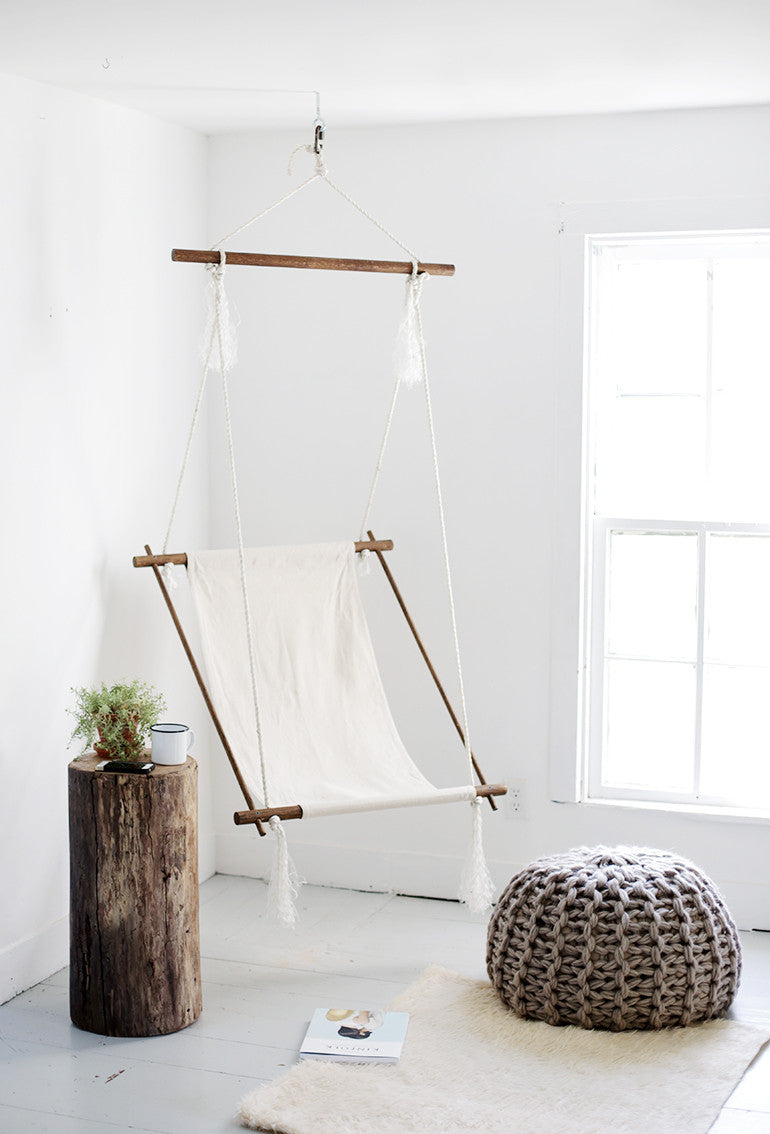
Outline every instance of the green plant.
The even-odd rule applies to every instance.
[[[145,743],[151,727],[165,709],[165,700],[148,684],[136,680],[107,687],[103,682],[99,688],[73,688],[76,700],[76,707],[68,711],[77,721],[70,741],[79,738],[83,743],[83,751],[93,744],[97,754],[104,758],[142,760],[144,753]]]

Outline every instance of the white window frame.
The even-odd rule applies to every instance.
[[[600,795],[588,776],[589,734],[589,699],[598,695],[588,687],[593,636],[585,631],[585,613],[592,598],[594,550],[588,539],[589,431],[586,383],[588,342],[585,333],[590,265],[589,237],[622,239],[630,234],[655,236],[712,235],[767,230],[770,198],[748,198],[737,200],[652,201],[562,205],[560,219],[559,321],[560,335],[559,365],[556,379],[554,500],[551,587],[549,781],[551,799],[563,803],[626,799],[650,807],[637,793],[613,788]],[[644,522],[616,517],[611,522],[627,530],[663,530],[659,520],[644,528]],[[652,805],[693,807],[692,798],[675,795]],[[754,533],[767,530],[757,525],[730,525],[730,531],[746,530]],[[716,530],[719,525],[704,525],[698,545],[704,545],[706,528]],[[673,522],[673,530],[692,530],[691,525]]]
[[[642,800],[652,802],[689,804],[713,807],[732,807],[734,802],[725,797],[705,795],[700,789],[701,728],[702,721],[706,594],[706,552],[708,535],[724,533],[737,537],[744,535],[770,535],[770,525],[702,521],[652,520],[629,519],[602,515],[594,518],[590,573],[592,580],[592,628],[587,685],[587,697],[590,701],[586,759],[586,799]],[[609,559],[609,542],[611,533],[627,533],[696,535],[697,541],[698,578],[697,583],[697,616],[695,678],[694,792],[689,793],[605,785],[601,781],[601,759],[606,723],[605,705],[606,689],[605,654],[604,649],[608,591],[605,569]]]

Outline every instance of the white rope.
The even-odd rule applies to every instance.
[[[415,258],[411,275],[407,278],[404,308],[397,336],[398,349],[395,353],[395,383],[362,524],[359,539],[364,540],[390,434],[398,394],[402,384],[410,386],[422,377],[423,362],[419,344],[419,331],[416,315],[417,302],[425,280],[430,277],[425,273],[419,273],[417,260]],[[361,563],[368,559],[369,552],[361,552]]]
[[[428,423],[446,583],[459,692],[469,779],[470,786],[474,784],[474,770],[455,607],[435,431],[420,303],[421,286],[418,281],[417,266],[413,265],[412,286],[407,299],[412,303]],[[459,899],[474,913],[482,913],[489,907],[495,892],[483,850],[481,799],[476,797],[471,800],[472,829],[469,849],[458,892]]]
[[[219,273],[222,253],[220,251],[220,264],[206,264],[206,269],[209,274],[209,286],[207,300],[206,331],[203,338],[205,343],[215,327],[219,345],[218,355],[220,370],[223,365],[228,372],[232,370],[237,361],[238,342],[235,321],[231,315],[230,306],[227,295],[221,285]],[[210,369],[217,369],[217,364],[213,358],[210,363]]]
[[[174,497],[162,549],[162,554],[167,554],[172,528],[176,514],[188,463],[193,439],[197,424],[208,374],[210,367],[210,362],[215,340],[216,326],[212,325],[195,403],[191,424],[188,435]],[[160,569],[168,589],[174,590],[176,586],[171,564],[166,564]]]
[[[317,175],[323,176],[326,170],[323,160],[322,154],[316,150],[313,144],[300,144],[291,152],[287,167],[287,173],[290,177],[293,172],[294,161],[297,154],[301,152],[306,152],[315,158],[315,171]]]
[[[366,537],[367,528],[388,441],[401,382],[401,375],[397,372],[394,387],[380,448],[360,531],[359,540],[363,541]],[[366,561],[363,557],[369,553],[362,553],[362,562]]]
[[[166,554],[186,472],[193,438],[195,433],[215,341],[220,338],[220,362],[223,366],[227,362],[229,368],[234,360],[234,347],[232,341],[225,344],[225,336],[217,326],[217,315],[221,324],[223,309],[221,305],[224,296],[218,296],[216,289],[216,270],[222,267],[223,261],[218,265],[206,265],[214,268],[214,281],[215,292],[213,317],[209,319],[208,340],[201,379],[198,390],[192,419],[162,551]],[[323,176],[323,168],[316,167],[316,172],[299,185],[212,245],[211,250],[216,250],[224,243],[290,199],[313,182]],[[171,565],[165,565],[161,570],[168,585],[175,586],[171,572]],[[234,339],[232,333],[227,333],[228,340]]]
[[[419,330],[417,324],[417,303],[425,280],[431,277],[426,273],[418,273],[418,264],[414,263],[412,274],[407,278],[402,315],[398,330],[394,351],[394,369],[408,389],[422,381],[422,362],[419,343]]]
[[[218,250],[220,246],[252,225],[289,200],[309,185],[323,177],[322,169],[317,168],[316,172],[299,185],[295,187],[273,203],[223,237],[211,246],[211,250]]]
[[[471,842],[466,863],[462,874],[458,891],[458,898],[474,913],[484,913],[492,902],[495,895],[495,889],[487,866],[483,848],[482,829],[481,798],[477,798],[471,802],[472,816],[472,827]]]
[[[224,285],[226,254],[222,250],[220,264],[214,270],[216,285],[216,323],[222,381],[225,420],[240,571],[240,577],[248,650],[252,697],[259,758],[263,800],[266,807],[270,806],[258,690],[254,645],[252,633],[239,498],[234,451],[223,330],[223,317],[227,307]],[[268,822],[274,836],[274,854],[268,893],[268,913],[286,926],[294,926],[298,916],[296,902],[300,881],[289,854],[285,831],[279,817],[275,816]]]
[[[286,833],[280,818],[274,815],[268,822],[275,840],[274,856],[268,888],[267,905],[268,914],[290,928],[296,923],[298,916],[296,901],[301,883],[289,854]]]
[[[212,250],[215,250],[286,202],[315,181],[322,180],[363,216],[401,248],[408,256],[415,269],[418,259],[413,250],[402,241],[330,178],[321,154],[316,154],[311,145],[300,145],[291,153],[289,161],[289,173],[291,174],[295,155],[302,150],[315,156],[315,171],[311,176],[270,205],[265,208],[212,245]]]
[[[251,619],[247,585],[239,498],[234,451],[225,355],[220,315],[225,305],[224,285],[225,253],[221,251],[221,263],[213,270],[217,288],[217,314],[216,325],[220,356],[224,410],[238,551],[242,595],[248,650],[253,705],[261,773],[263,801],[266,807],[270,806],[268,793],[256,673],[256,663],[251,626]]]
[[[442,548],[458,683],[464,734],[464,742],[468,761],[469,775],[469,783],[473,783],[474,777],[467,709],[455,609],[444,509],[429,381],[423,327],[419,302],[419,293],[416,294],[415,301],[418,335],[431,448],[437,502],[441,533]]]
[[[418,258],[415,253],[372,215],[351,197],[329,177],[328,170],[324,167],[321,177],[328,185],[353,207],[402,249],[406,252],[413,265],[413,271],[416,267]]]

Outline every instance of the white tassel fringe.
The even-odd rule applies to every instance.
[[[296,902],[301,882],[289,855],[286,834],[281,821],[277,816],[272,816],[268,822],[275,838],[274,855],[268,891],[267,909],[270,916],[285,926],[292,927],[298,919]]]
[[[164,583],[169,593],[176,591],[178,586],[176,574],[173,570],[173,565],[170,563],[165,563],[160,568],[160,572]]]
[[[224,264],[211,266],[209,285],[207,296],[207,315],[201,353],[203,361],[215,370],[221,371],[223,363],[226,374],[233,369],[237,360],[237,318],[233,316],[224,286]]]
[[[495,891],[494,887],[486,862],[483,848],[482,831],[481,798],[477,798],[471,802],[472,814],[472,832],[468,858],[461,878],[458,897],[474,913],[483,913],[491,906]]]
[[[417,305],[425,276],[424,274],[412,274],[407,279],[404,306],[394,349],[394,373],[406,387],[411,387],[423,381],[423,361],[420,341]]]

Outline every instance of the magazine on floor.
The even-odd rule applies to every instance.
[[[347,1062],[366,1062],[397,1063],[400,1057],[408,1024],[409,1014],[404,1012],[386,1012],[375,1009],[352,1009],[320,1008],[315,1011],[300,1049],[299,1058]]]

